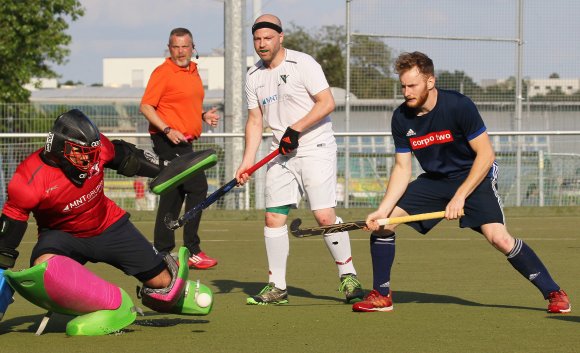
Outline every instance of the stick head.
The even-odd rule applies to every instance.
[[[150,188],[153,193],[160,195],[174,189],[189,179],[205,170],[214,166],[217,162],[217,157],[216,152],[212,149],[202,151],[192,152],[180,156],[174,159],[154,178],[150,184]]]
[[[176,221],[171,213],[168,213],[164,218],[164,222],[167,228],[171,230],[175,230],[179,228],[181,226],[178,218]]]
[[[290,231],[293,236],[300,238],[304,237],[304,235],[299,228],[302,222],[300,218],[297,218],[292,221],[290,225]]]

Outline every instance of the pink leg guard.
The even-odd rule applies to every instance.
[[[121,292],[119,287],[107,282],[91,272],[82,265],[75,261],[67,257],[58,255],[51,258],[47,261],[48,265],[44,277],[44,286],[47,294],[54,303],[63,308],[69,309],[80,314],[84,313],[88,313],[100,310],[114,310],[120,307],[122,300]]]
[[[186,287],[188,274],[188,264],[187,260],[189,256],[188,248],[182,247],[179,252],[179,266],[170,254],[165,255],[164,260],[171,275],[172,279],[171,283],[165,288],[156,289],[145,286],[141,289],[142,302],[144,305],[158,312],[172,312],[173,308],[176,304],[184,295]]]

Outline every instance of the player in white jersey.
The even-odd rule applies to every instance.
[[[269,267],[269,283],[260,293],[247,299],[248,305],[287,304],[286,267],[289,250],[289,241],[286,223],[290,208],[297,206],[303,195],[307,198],[318,225],[329,225],[343,222],[336,215],[336,144],[329,114],[335,109],[334,100],[324,74],[319,64],[309,55],[296,51],[285,49],[282,45],[284,37],[281,22],[278,17],[268,14],[257,18],[252,28],[254,47],[261,59],[247,73],[245,86],[248,105],[248,116],[245,135],[246,143],[243,159],[235,176],[242,185],[250,178],[244,171],[254,164],[256,153],[260,144],[264,121],[273,133],[272,149],[279,149],[281,154],[268,164],[266,175],[266,209],[264,233]],[[347,232],[333,234],[323,238],[337,265],[341,283],[340,288],[345,294],[347,304],[362,300],[363,292],[352,261],[349,237]]]

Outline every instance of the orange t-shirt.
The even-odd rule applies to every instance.
[[[176,129],[186,136],[190,134],[193,138],[197,138],[201,135],[202,129],[202,105],[204,97],[204,91],[202,82],[198,72],[196,63],[190,62],[189,68],[182,68],[177,65],[168,57],[165,62],[156,68],[151,75],[141,101],[141,103],[153,106],[161,119],[173,129]],[[158,129],[150,124],[149,129],[150,133],[160,133]]]

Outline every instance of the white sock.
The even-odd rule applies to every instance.
[[[269,269],[269,282],[273,282],[278,289],[286,289],[286,274],[287,260],[289,253],[289,240],[287,227],[285,224],[283,227],[275,228],[264,227],[264,233]]]
[[[339,276],[349,273],[356,274],[356,271],[353,264],[350,244],[350,240],[348,232],[342,232],[338,233],[333,233],[323,237],[326,245],[335,261],[338,268]],[[342,219],[337,216],[335,223],[336,225],[342,223]]]

